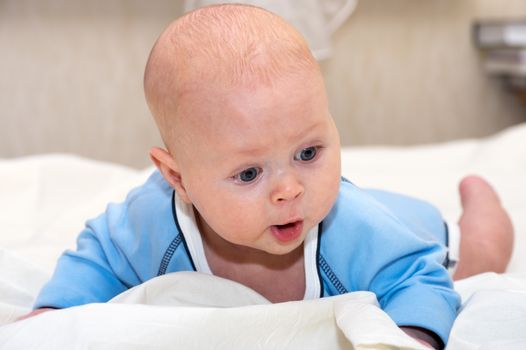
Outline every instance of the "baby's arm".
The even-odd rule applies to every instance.
[[[432,349],[443,349],[443,344],[439,337],[434,333],[422,328],[414,327],[405,327],[403,326],[399,328],[413,338],[422,344]]]
[[[406,333],[439,349],[443,347],[455,318],[460,302],[459,296],[453,289],[452,282],[445,268],[438,263],[442,249],[438,244],[414,241],[411,245],[414,247],[408,249],[400,256],[393,260],[385,260],[382,268],[376,271],[368,288],[375,293],[382,308]]]
[[[51,279],[44,287],[37,298],[34,308],[63,308],[95,302],[105,302],[128,289],[156,276],[163,257],[162,253],[167,249],[178,232],[174,224],[171,201],[173,190],[162,180],[162,176],[155,172],[145,184],[131,191],[123,203],[109,204],[105,212],[95,219],[89,220],[77,240],[77,250],[67,251],[61,256]]]
[[[20,317],[16,319],[16,321],[20,321],[25,319],[33,317],[45,312],[54,310],[56,309],[50,308],[40,308],[35,310],[34,310],[27,314]]]
[[[77,239],[77,251],[66,251],[59,259],[52,278],[43,288],[37,298],[34,307],[35,309],[48,308],[54,308],[58,309],[95,302],[105,302],[128,289],[130,286],[125,284],[123,279],[132,279],[134,274],[127,262],[121,255],[121,251],[114,243],[106,223],[108,214],[104,214],[89,222],[87,226]]]
[[[442,265],[446,254],[445,248],[432,238],[444,236],[445,226],[440,214],[431,206],[421,201],[411,200],[404,196],[402,200],[396,202],[396,196],[374,196],[350,184],[342,183],[341,190],[336,206],[324,221],[324,232],[321,240],[320,255],[324,258],[327,272],[325,279],[330,293],[340,294],[344,291],[370,291],[375,294],[381,307],[399,327],[408,327],[426,330],[440,338],[442,343],[446,343],[460,303],[460,298],[454,290],[450,276]],[[402,212],[403,220],[389,209],[398,205],[405,208]]]
[[[407,333],[413,337],[439,348],[444,346],[442,338],[450,332],[440,331],[441,326],[453,322],[459,300],[455,292],[448,274],[442,266],[445,253],[444,248],[438,242],[447,243],[447,230],[440,212],[430,204],[414,198],[384,191],[372,191],[367,192],[380,202],[420,239],[415,240],[413,235],[407,235],[407,230],[401,230],[395,222],[383,227],[390,227],[390,234],[382,236],[382,241],[377,243],[376,247],[383,247],[389,249],[377,252],[386,259],[380,267],[372,281],[373,288],[379,288],[383,278],[391,281],[391,290],[382,288],[376,290],[380,293],[382,306],[394,314],[398,314],[396,318],[409,327],[400,327]],[[405,300],[406,305],[415,305],[408,313],[416,313],[419,309],[423,312],[428,326],[436,327],[433,332],[429,332],[424,324],[415,324],[410,321],[410,317],[400,315]],[[399,253],[399,257],[388,254],[393,249]],[[429,311],[427,306],[434,304],[438,307]],[[435,241],[426,243],[418,240]],[[435,332],[441,333],[439,338]],[[421,291],[416,293],[410,290]],[[405,321],[400,320],[405,317]]]

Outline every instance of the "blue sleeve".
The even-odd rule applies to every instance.
[[[131,191],[123,203],[109,204],[105,212],[95,219],[88,221],[85,228],[77,238],[77,250],[65,252],[59,259],[51,280],[43,287],[34,304],[34,308],[48,307],[63,308],[94,302],[105,302],[128,289],[156,276],[162,259],[162,254],[169,246],[171,241],[178,233],[173,220],[171,195],[173,191],[156,171],[145,184]]]
[[[450,330],[454,322],[460,302],[460,298],[453,288],[452,282],[446,270],[440,263],[442,256],[442,249],[437,243],[425,242],[419,244],[414,244],[406,250],[400,251],[401,255],[396,257],[386,253],[386,258],[382,263],[377,265],[369,280],[367,289],[375,293],[382,308],[394,321],[399,326],[414,326],[430,330],[439,336],[446,345]]]
[[[373,196],[349,184],[342,184],[342,189],[338,201],[324,223],[324,230],[321,240],[322,244],[320,252],[331,267],[334,275],[348,291],[367,290],[375,293],[381,307],[394,321],[398,326],[411,326],[424,328],[435,333],[446,343],[460,304],[460,298],[454,290],[450,276],[442,264],[445,257],[445,250],[435,237],[441,237],[443,232],[428,232],[445,229],[439,214],[429,204],[419,201],[412,201],[407,197],[400,197],[398,204],[394,194],[388,195],[388,204],[381,201],[387,197],[377,193]],[[333,294],[337,292],[329,282],[325,282],[327,290]],[[411,215],[418,219],[418,223],[412,224]],[[406,212],[401,219],[394,214]]]
[[[379,271],[371,281],[370,288],[375,291],[382,307],[393,319],[400,326],[415,326],[425,328],[433,331],[439,335],[445,344],[449,334],[447,329],[440,330],[439,325],[452,325],[460,302],[458,295],[454,290],[448,273],[439,265],[443,265],[447,231],[442,217],[437,209],[428,203],[418,199],[399,194],[377,190],[365,190],[411,232],[424,241],[411,252],[388,263]],[[411,315],[412,311],[426,316],[418,322]],[[434,329],[429,324],[429,316],[433,317],[433,322],[437,325]],[[433,294],[425,290],[431,286]],[[413,304],[408,304],[406,300],[412,300]],[[382,240],[389,240],[388,236]],[[392,246],[397,243],[391,242]]]
[[[55,308],[63,308],[95,302],[105,302],[129,288],[116,275],[104,250],[103,245],[107,245],[109,250],[116,250],[110,242],[101,242],[94,232],[93,228],[88,227],[77,237],[77,251],[66,251],[60,258],[51,280],[44,286],[36,300],[34,308],[50,307]]]

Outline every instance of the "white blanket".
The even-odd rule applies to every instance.
[[[260,346],[264,348],[332,348],[348,348],[351,341],[356,348],[373,345],[398,346],[408,338],[398,332],[379,331],[384,315],[369,297],[353,296],[315,301],[228,308],[184,306],[161,307],[157,306],[110,304],[89,305],[55,312],[25,321],[12,324],[7,324],[28,311],[40,287],[49,277],[59,254],[65,249],[74,247],[75,239],[85,220],[101,213],[109,201],[121,201],[130,188],[143,182],[151,172],[151,168],[142,171],[65,155],[46,155],[10,160],[0,160],[0,326],[0,344],[7,348],[56,348],[52,344],[67,344],[64,348],[83,348],[80,344],[89,344],[102,348],[116,348],[114,344],[124,341],[128,348],[152,348],[146,344],[155,344],[160,348],[172,347],[176,338],[183,348],[250,348]],[[526,179],[526,125],[520,125],[487,139],[462,141],[443,144],[401,148],[386,147],[364,148],[348,148],[343,150],[343,174],[358,185],[388,189],[414,195],[429,200],[440,208],[447,217],[456,219],[460,212],[456,186],[461,177],[468,173],[478,173],[489,179],[497,189],[511,214],[516,230],[516,245],[508,276],[484,275],[459,282],[456,286],[463,296],[464,308],[455,324],[448,349],[526,349],[526,336],[522,335],[526,322]],[[215,281],[199,283],[220,283],[216,290],[232,287]],[[342,313],[342,301],[350,312]],[[184,326],[192,323],[199,324],[199,328]],[[419,345],[405,344],[409,348]]]

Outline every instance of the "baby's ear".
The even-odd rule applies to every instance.
[[[160,172],[164,178],[169,184],[177,193],[182,200],[188,203],[191,203],[190,199],[188,198],[186,190],[182,182],[181,176],[176,162],[169,152],[161,148],[157,147],[153,147],[150,151],[150,158]]]

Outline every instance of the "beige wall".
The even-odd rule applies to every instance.
[[[137,166],[148,165],[147,151],[151,145],[160,143],[142,95],[142,73],[149,49],[157,36],[170,20],[180,13],[180,1],[104,0],[89,1],[71,0],[0,0],[0,158],[47,152],[72,152],[99,159]],[[440,141],[453,138],[483,136],[526,119],[526,108],[512,95],[504,91],[497,80],[487,78],[480,66],[480,58],[470,41],[470,20],[477,17],[514,15],[526,17],[526,0],[359,0],[356,12],[333,37],[334,56],[322,64],[333,112],[345,144],[391,143],[400,144]]]
[[[49,152],[72,152],[99,159],[114,161],[137,166],[143,166],[149,163],[148,150],[152,144],[159,144],[158,136],[145,103],[142,90],[142,75],[149,51],[160,32],[180,11],[179,1],[107,0],[0,0],[0,151],[0,157]]]
[[[526,0],[360,0],[354,14],[333,37],[334,57],[323,64],[333,115],[338,123],[343,144],[366,144],[377,143],[400,144],[424,143],[464,137],[476,137],[490,134],[507,126],[526,120],[526,107],[516,96],[504,90],[499,80],[487,76],[481,66],[481,55],[471,42],[471,23],[475,18],[498,17],[526,17]]]

